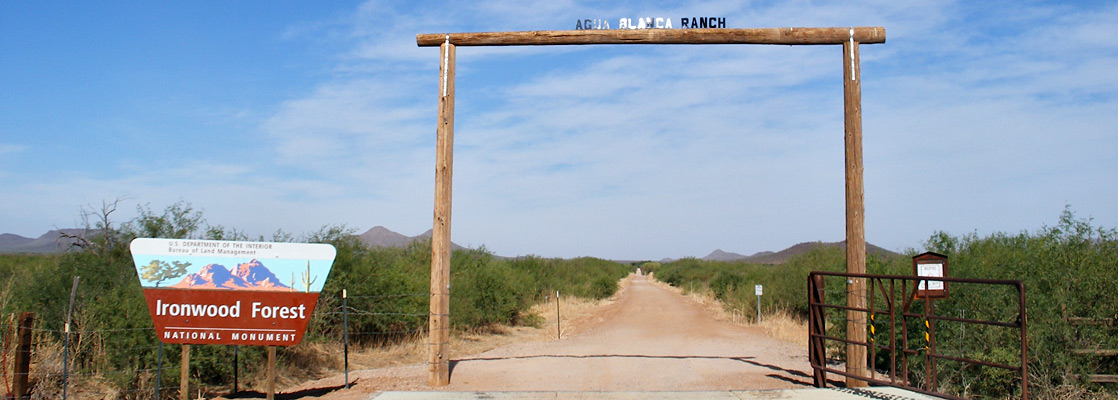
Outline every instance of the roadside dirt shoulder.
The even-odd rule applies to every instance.
[[[705,307],[687,299],[677,292],[663,288],[647,277],[631,276],[623,282],[624,290],[607,303],[590,307],[580,316],[573,316],[578,310],[572,306],[572,319],[564,327],[562,340],[540,338],[514,343],[472,355],[457,357],[452,361],[451,384],[438,390],[463,391],[592,391],[749,390],[806,387],[810,385],[810,371],[805,352],[797,345],[767,337],[761,328],[742,326],[718,319]],[[322,394],[322,399],[343,400],[365,398],[368,393],[391,390],[431,390],[426,385],[426,364],[353,371],[349,378],[357,381],[353,388]],[[285,392],[341,386],[343,380],[339,376],[300,385]]]

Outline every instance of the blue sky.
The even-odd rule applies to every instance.
[[[861,46],[867,241],[893,250],[916,248],[937,229],[955,234],[1030,231],[1055,223],[1064,206],[1104,227],[1118,227],[1118,3],[1110,2],[903,2],[713,1],[680,3],[623,1],[599,3],[548,0],[473,4],[418,2],[125,2],[97,3],[0,1],[0,232],[36,237],[50,229],[79,226],[81,210],[123,197],[117,221],[132,218],[138,204],[158,210],[181,199],[204,211],[207,222],[267,237],[278,229],[298,234],[341,223],[361,231],[379,225],[412,236],[431,228],[438,50],[414,45],[417,33],[573,29],[577,19],[706,16],[725,17],[730,28],[805,26],[884,26],[887,43]],[[591,256],[626,259],[703,256],[716,248],[745,254],[781,249],[802,241],[844,239],[843,145],[841,49],[833,46],[598,46],[574,47],[458,48],[453,241],[470,247],[483,245],[500,255]]]

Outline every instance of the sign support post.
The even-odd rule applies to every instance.
[[[267,346],[267,372],[266,393],[266,400],[274,400],[275,388],[275,382],[276,374],[275,372],[276,346]]]
[[[763,293],[763,285],[755,285],[755,293],[757,297],[757,321],[759,325],[761,321],[761,297]]]
[[[928,388],[933,391],[937,388],[936,365],[936,358],[931,356],[936,350],[935,329],[935,320],[928,317],[935,315],[934,308],[934,300],[948,298],[948,282],[931,279],[918,281],[915,298],[924,300],[925,320],[924,318],[926,347],[925,360],[929,373]],[[948,256],[932,252],[926,252],[913,257],[913,274],[918,277],[935,278],[948,277]]]
[[[157,362],[156,376],[155,385],[155,398],[159,399],[162,391],[161,384],[161,377],[163,362],[163,342],[159,341],[158,349]]]
[[[189,344],[183,344],[181,347],[180,381],[179,400],[189,400],[189,368],[191,345]]]

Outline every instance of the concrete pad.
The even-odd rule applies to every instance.
[[[525,400],[548,399],[597,400],[634,400],[638,399],[667,400],[817,400],[933,400],[938,398],[898,388],[888,387],[875,387],[860,389],[836,388],[741,391],[687,391],[665,392],[579,392],[569,391],[506,392],[387,392],[371,396],[369,400],[424,400],[428,399],[445,400]]]

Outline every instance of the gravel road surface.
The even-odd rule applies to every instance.
[[[633,275],[626,279],[624,291],[616,300],[580,318],[574,332],[565,332],[562,340],[517,343],[475,355],[456,357],[452,362],[451,385],[434,390],[463,391],[647,391],[760,390],[810,387],[811,372],[804,347],[770,338],[754,327],[744,327],[716,319],[710,311],[644,276]],[[350,389],[322,394],[322,399],[343,400],[368,398],[369,393],[406,390],[428,390],[425,364],[351,372],[350,379],[358,382]],[[318,387],[341,385],[341,378],[330,378],[317,382]],[[309,382],[294,390],[304,390],[315,387],[316,383]]]

